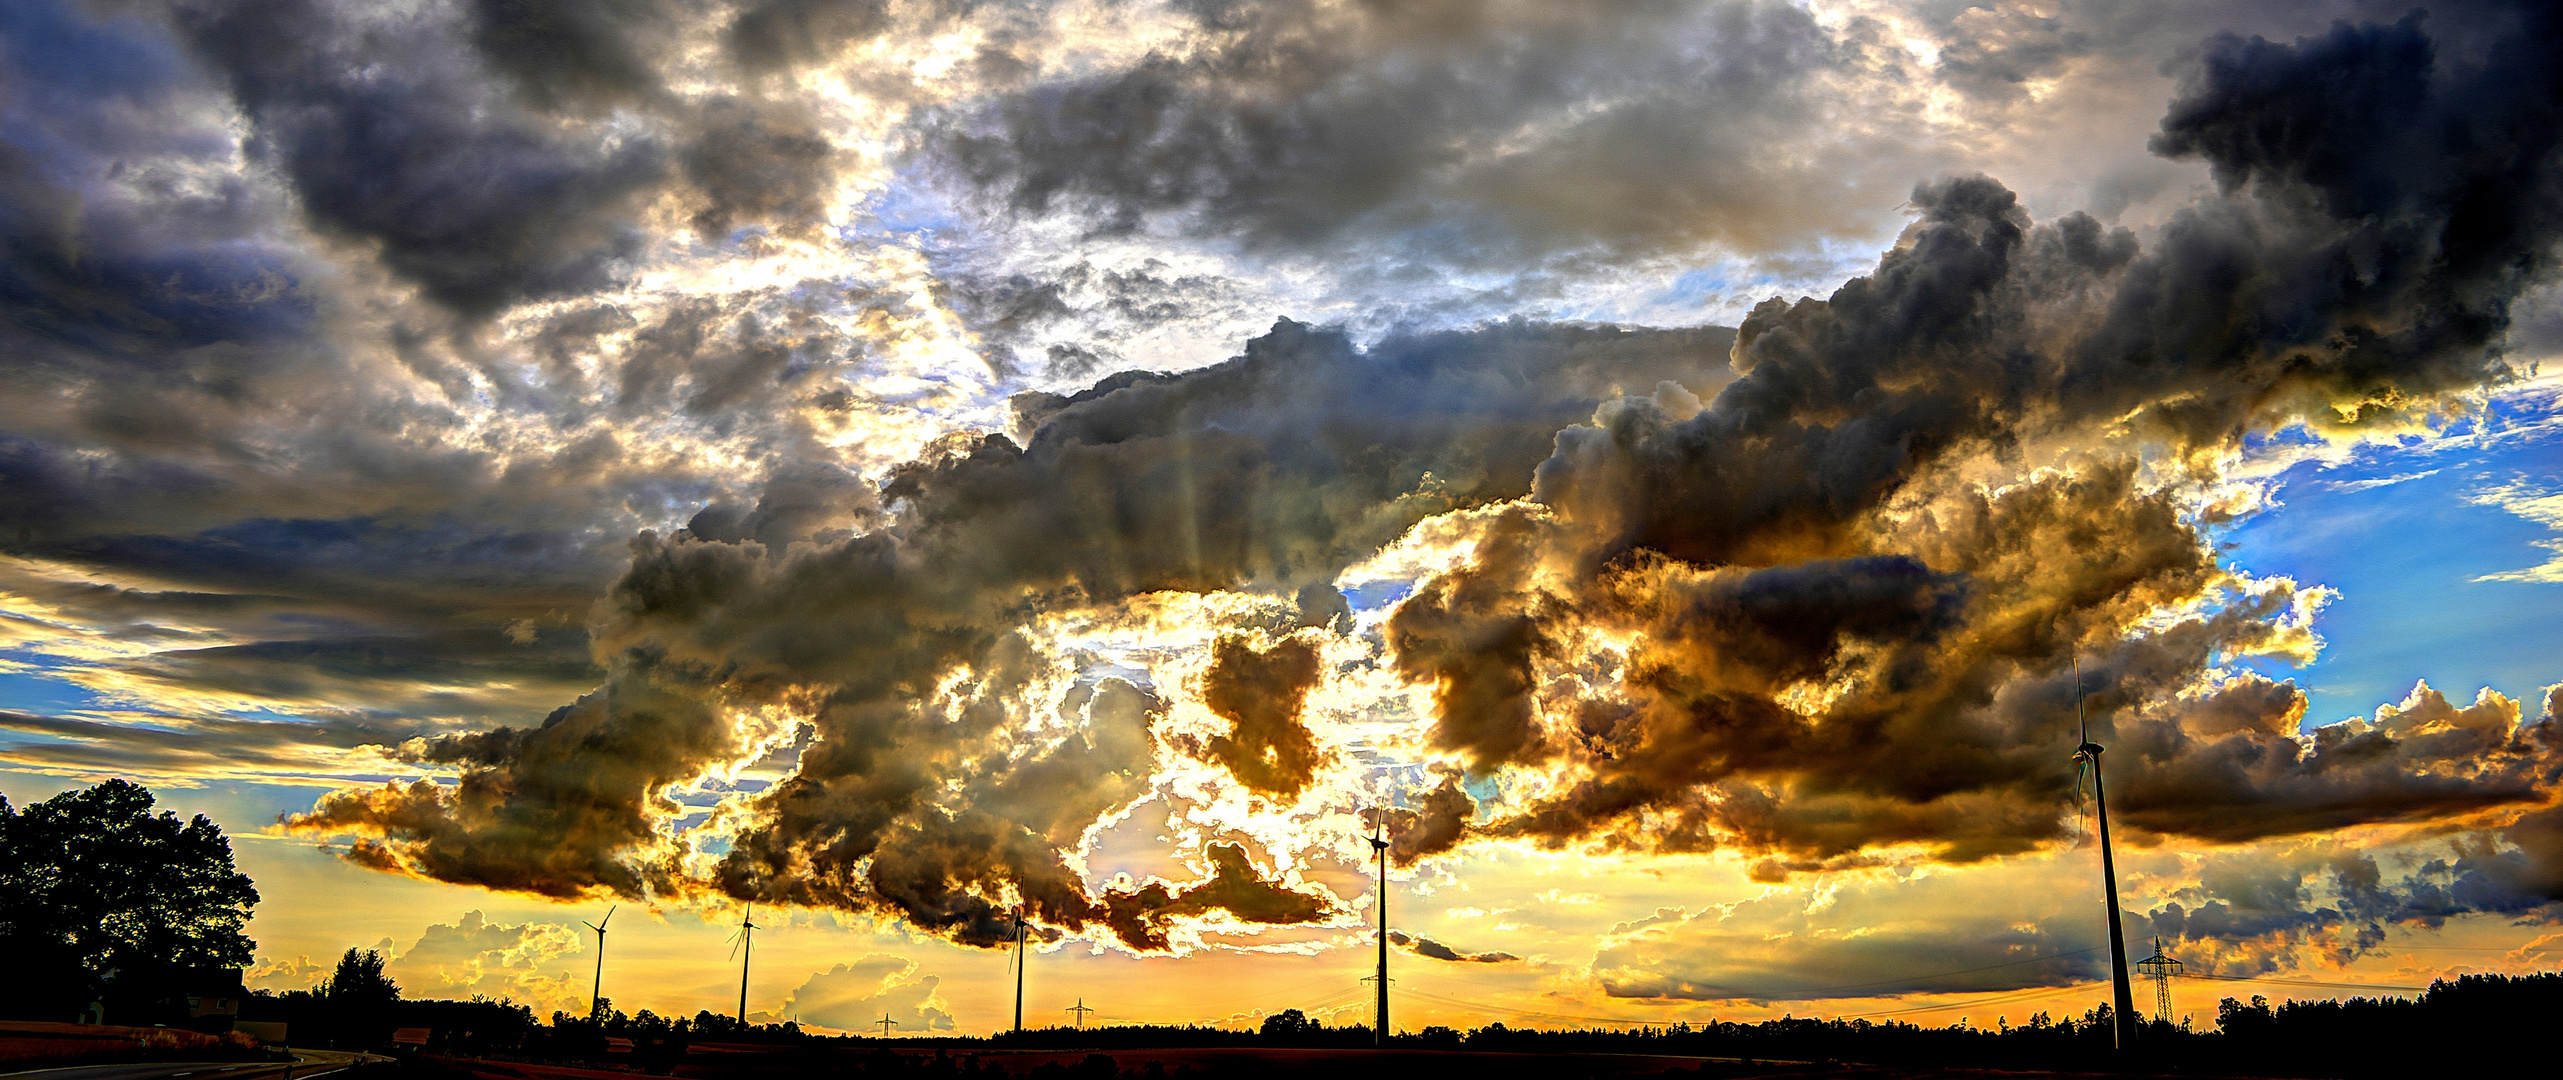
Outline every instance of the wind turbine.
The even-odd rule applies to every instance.
[[[601,973],[605,942],[606,928],[614,911],[619,909],[619,905],[613,905],[603,919],[596,923],[587,923],[582,920],[582,924],[595,931],[599,939],[599,947],[596,965],[595,980],[592,986],[591,1018],[595,1017],[602,1007],[601,988]]]
[[[1014,909],[1015,927],[1015,959],[1016,980],[1013,1031],[1019,1034],[1022,1029],[1022,1018],[1024,979],[1024,966],[1023,957],[1025,934],[1025,915],[1023,906],[1019,905]]]
[[[2074,657],[2077,715],[2082,742],[2071,759],[2090,771],[2101,848],[2114,993],[2114,1045],[2122,1051],[2132,1049],[2137,1030],[2108,825],[2101,766],[2103,747],[2089,740],[2077,650]]]
[[[752,957],[752,933],[758,926],[752,922],[753,902],[747,906],[738,934],[734,934],[732,940],[736,942],[732,953],[740,958],[742,966],[741,984],[738,1011],[738,1019],[743,1028],[747,1025],[746,1012],[750,961]]]
[[[1389,950],[1389,930],[1386,911],[1387,895],[1386,872],[1386,855],[1390,845],[1382,836],[1386,809],[1384,805],[1374,814],[1374,831],[1369,840],[1378,862],[1378,881],[1377,900],[1379,924],[1377,934],[1376,1008],[1375,1045],[1383,1045],[1389,1022],[1388,964]]]

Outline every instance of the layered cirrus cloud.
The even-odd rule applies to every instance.
[[[1321,933],[1362,917],[1343,881],[1381,838],[1394,868],[1488,844],[1733,854],[1758,878],[1993,862],[2070,841],[2077,701],[2107,746],[2114,821],[2143,843],[2278,846],[2263,866],[2331,882],[2329,916],[2217,869],[2144,916],[2161,933],[2242,939],[2539,910],[2563,893],[2554,703],[2436,693],[2310,732],[2307,692],[2254,665],[2311,660],[2327,589],[2220,561],[2216,529],[2264,508],[2241,464],[2275,437],[2336,444],[2438,430],[2528,374],[2514,330],[2563,241],[2563,89],[2553,17],[2530,5],[2337,23],[2289,40],[2191,34],[2141,168],[2194,169],[2197,191],[2061,213],[1969,165],[2023,152],[1967,126],[2125,58],[2009,7],[1922,27],[1854,7],[1236,4],[1000,6],[812,1],[697,11],[643,4],[28,6],[11,14],[10,84],[57,89],[5,105],[10,373],[0,392],[11,663],[67,688],[64,707],[0,713],[20,765],[359,777],[288,820],[371,868],[541,895],[795,904],[877,914],[971,945],[1074,934],[1137,952],[1192,949],[1224,934]],[[1890,933],[1837,956],[1807,924],[1751,907],[1624,927],[1592,965],[1610,992],[1685,997],[1810,995],[1919,947]],[[866,960],[803,988],[811,1018],[879,1012],[946,1027],[932,979]],[[2411,826],[2461,837],[2447,860],[2395,874],[2298,837]],[[1588,317],[1672,303],[1628,281],[1698,259],[1726,283],[1669,329]],[[1159,873],[1098,873],[1105,837],[1152,803],[1176,824]],[[2006,957],[2071,944],[2029,911],[1974,939]],[[1733,960],[1778,929],[1763,975],[1694,971]],[[1242,354],[1205,367],[1196,346],[1253,325]],[[1792,279],[1825,280],[1824,298],[1765,299]],[[1510,962],[1417,937],[1424,956]],[[2003,976],[2067,978],[2070,959]]]

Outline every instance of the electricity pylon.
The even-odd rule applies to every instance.
[[[2136,1036],[2134,1009],[2107,818],[2101,764],[2103,747],[2089,740],[2077,654],[2074,661],[2078,718],[2082,740],[2072,759],[2090,770],[2102,857],[2114,994],[2114,1046],[2123,1051],[2131,1049]]]
[[[1076,1027],[1081,1031],[1083,1020],[1087,1014],[1097,1010],[1084,1006],[1080,997],[1075,1005],[1064,1010],[1076,1014]]]
[[[2153,1019],[2167,1023],[2172,1022],[2171,979],[2182,974],[2184,965],[2164,952],[2163,941],[2158,936],[2154,954],[2137,963],[2136,968],[2139,973],[2153,980],[2156,991],[2156,1009]]]
[[[600,922],[594,923],[581,922],[597,933],[599,941],[599,949],[596,963],[595,980],[592,986],[592,993],[590,1017],[594,1019],[602,1007],[601,986],[601,973],[604,951],[606,928],[615,910],[619,909],[619,905],[614,905]]]
[[[884,1016],[873,1024],[882,1027],[882,1037],[886,1039],[892,1026],[896,1026],[899,1022],[889,1017],[885,1010]]]

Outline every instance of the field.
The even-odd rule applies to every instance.
[[[901,1077],[1048,1080],[1131,1080],[1282,1077],[1353,1080],[1455,1077],[1572,1080],[1650,1077],[1744,1080],[1761,1077],[1813,1080],[1854,1077],[1870,1080],[2022,1080],[2102,1075],[2081,1073],[1863,1065],[1628,1054],[1553,1054],[1424,1050],[1303,1049],[1246,1047],[1083,1050],[900,1049],[893,1043],[856,1051],[759,1053],[744,1047],[690,1053],[672,1065],[671,1074],[683,1080],[780,1080],[808,1076],[839,1078]],[[437,1055],[421,1058],[418,1065],[446,1074],[431,1080],[627,1080],[646,1073],[628,1067],[580,1068],[536,1065]]]

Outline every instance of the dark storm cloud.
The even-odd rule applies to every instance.
[[[2525,924],[2563,922],[2563,891],[2555,871],[2562,863],[2551,839],[2553,809],[2523,813],[2507,828],[2456,834],[2417,845],[2381,866],[2376,853],[2322,843],[2270,855],[2217,857],[2201,866],[2196,883],[2175,889],[2167,901],[2143,915],[2145,933],[2187,945],[2191,956],[2209,962],[2199,969],[2216,974],[2257,974],[2278,969],[2289,957],[2288,945],[2309,944],[2342,963],[2385,946],[2390,927],[2438,928],[2451,919],[2469,915],[2504,915]],[[2550,715],[2538,726],[2540,737],[2554,739],[2555,722]]]
[[[723,35],[734,61],[752,71],[765,71],[791,64],[807,64],[823,60],[839,46],[881,33],[891,25],[888,0],[758,0],[741,6]]]
[[[1205,849],[1214,867],[1210,879],[1175,893],[1155,883],[1134,892],[1110,892],[1099,915],[1127,945],[1140,949],[1164,949],[1168,944],[1162,925],[1169,917],[1223,910],[1250,924],[1280,925],[1318,921],[1332,913],[1332,903],[1320,897],[1283,888],[1269,881],[1255,868],[1241,845],[1213,843]]]
[[[535,105],[547,109],[645,100],[664,92],[657,70],[670,36],[673,9],[659,0],[471,0],[471,41],[492,65],[517,82]]]
[[[253,146],[291,181],[305,213],[324,230],[376,247],[384,264],[463,314],[483,317],[522,299],[579,293],[606,285],[645,242],[632,216],[667,164],[665,148],[647,138],[621,138],[553,123],[517,108],[483,77],[476,55],[451,26],[423,13],[362,22],[306,0],[233,4],[210,1],[179,6],[175,19],[193,48],[224,78],[259,134]]]
[[[2493,353],[2519,291],[2547,279],[2558,222],[2552,16],[2522,7],[2499,34],[2420,21],[2346,27],[2291,45],[2222,37],[2202,47],[2157,146],[2210,167],[2223,188],[2139,242],[2081,214],[2037,224],[1998,182],[1962,177],[1915,190],[1916,224],[1871,274],[1822,299],[1765,304],[1738,334],[1511,323],[1376,344],[1285,322],[1226,365],[1017,397],[1008,435],[953,437],[874,485],[815,438],[800,408],[854,409],[837,377],[865,358],[820,309],[915,316],[911,290],[841,282],[653,304],[594,297],[678,223],[710,246],[817,235],[847,164],[785,78],[672,94],[672,11],[659,3],[480,2],[366,16],[319,4],[182,3],[169,26],[96,21],[32,0],[0,11],[0,316],[0,547],[115,581],[46,595],[161,653],[94,669],[129,685],[314,703],[310,730],[173,721],[165,744],[50,717],[11,720],[45,761],[185,770],[239,752],[275,770],[369,741],[461,779],[338,793],[296,823],[353,836],[366,865],[541,895],[692,893],[883,912],[969,943],[1006,941],[1017,904],[1050,929],[1102,926],[1142,950],[1208,913],[1287,923],[1333,913],[1234,846],[1212,845],[1203,881],[1096,895],[1063,853],[1144,796],[1163,749],[1161,694],[1044,653],[1025,622],[1162,589],[1261,592],[1310,638],[1354,625],[1333,577],[1431,514],[1503,503],[1471,565],[1420,587],[1387,627],[1392,660],[1440,703],[1430,742],[1465,768],[1563,770],[1546,798],[1480,807],[1452,774],[1386,823],[1399,866],[1481,836],[1755,853],[1760,877],[1861,864],[1890,842],[1966,860],[2055,840],[2067,826],[2071,646],[2081,646],[2120,818],[2134,835],[2231,842],[2381,822],[2487,821],[2496,829],[2393,885],[2344,862],[2333,922],[2529,909],[2562,881],[2552,725],[2429,701],[2297,741],[2305,698],[2290,684],[2197,678],[2233,654],[2302,651],[2299,594],[2227,582],[2183,500],[2133,460],[2204,478],[2241,433],[2392,422],[2507,372]],[[1093,214],[1099,232],[1162,229],[1368,274],[1367,252],[1483,271],[1722,246],[1771,249],[1867,228],[1876,163],[1929,159],[1873,125],[1839,138],[1838,82],[1903,70],[1875,25],[1828,30],[1783,4],[1696,5],[1196,5],[1198,36],[1133,67],[1044,81],[920,121],[918,158],[1004,212]],[[949,273],[940,297],[988,347],[1061,377],[1112,370],[1126,329],[1233,313],[1243,288],[1218,278],[1079,265],[1051,276]],[[1235,727],[1207,751],[1276,800],[1302,795],[1321,773],[1301,701],[1318,678],[1296,637],[1215,657],[1211,706]],[[779,75],[945,6],[766,0],[716,26],[738,70]],[[761,750],[793,759],[707,883],[675,862],[673,788]],[[1991,97],[2063,71],[2094,35],[2017,11],[2000,41],[1941,54],[1942,76]],[[2287,909],[2309,905],[2238,884],[2179,902],[2190,924]],[[725,464],[648,459],[639,429],[662,424],[730,444]],[[486,407],[547,448],[501,453],[462,413]],[[405,741],[567,699],[542,725]],[[511,312],[529,321],[524,348],[474,338]],[[429,301],[372,295],[371,260]],[[327,258],[297,249],[304,224],[337,242]]]
[[[824,471],[832,468],[811,444],[811,431],[787,406],[837,384],[852,365],[851,342],[802,303],[771,304],[779,297],[763,293],[745,297],[690,297],[672,301],[638,325],[611,309],[577,309],[549,322],[543,332],[547,345],[563,353],[562,364],[573,364],[582,356],[604,373],[607,384],[599,387],[602,410],[584,402],[561,402],[554,409],[566,419],[582,413],[600,413],[627,424],[675,413],[713,436],[754,435],[761,450],[782,458],[782,468]],[[596,337],[630,329],[629,341],[608,350]]]
[[[420,451],[414,435],[450,430],[451,413],[406,395],[401,373],[342,347],[325,268],[290,242],[292,205],[239,164],[220,90],[160,23],[104,9],[27,2],[0,15],[0,349],[11,359],[0,379],[0,574],[18,612],[42,616],[36,639],[84,636],[153,651],[68,659],[19,654],[105,695],[174,693],[180,712],[221,708],[201,698],[297,703],[320,723],[305,736],[315,751],[346,746],[334,733],[354,718],[389,738],[552,704],[595,681],[573,618],[613,569],[556,499],[541,519],[467,520],[439,509],[508,501],[487,454]],[[80,735],[19,750],[104,770],[181,768],[153,739]],[[243,767],[286,767],[262,741],[279,729],[196,719],[167,739],[200,767],[221,757],[207,743],[236,738]],[[533,636],[512,642],[501,628],[521,623]]]
[[[143,657],[98,665],[93,670],[112,674],[122,688],[148,693],[229,695],[314,716],[345,712],[383,717],[448,718],[473,723],[526,712],[593,687],[603,674],[589,658],[585,637],[572,626],[533,633],[529,640],[515,641],[483,627],[403,636],[293,638],[196,649],[170,648]]]
[[[680,154],[681,171],[699,195],[699,206],[689,221],[705,239],[718,242],[736,223],[751,221],[775,223],[783,231],[806,234],[824,222],[833,191],[837,153],[812,116],[796,105],[725,97],[701,106],[693,122],[699,132]]]
[[[1167,227],[1296,257],[1382,247],[1445,265],[1522,271],[1556,255],[1647,254],[1710,243],[1764,250],[1872,228],[1893,195],[1858,190],[1878,160],[1924,156],[1887,131],[1864,127],[1848,138],[1808,139],[1835,100],[1830,78],[1899,62],[1866,22],[1836,40],[1798,7],[1752,1],[1588,6],[1455,0],[1387,6],[1284,2],[1191,4],[1194,39],[1123,69],[1036,83],[983,104],[942,111],[920,129],[925,160],[1018,213],[1070,212],[1101,232]]]
[[[1394,944],[1412,949],[1416,954],[1427,958],[1451,962],[1474,963],[1503,963],[1519,961],[1520,957],[1509,953],[1494,951],[1475,953],[1462,952],[1430,938],[1414,937],[1399,931],[1390,931],[1390,939]]]
[[[1565,433],[1538,472],[1536,503],[1490,524],[1474,564],[1425,585],[1388,626],[1401,671],[1436,690],[1439,742],[1478,770],[1569,765],[1589,778],[1487,826],[1490,832],[1680,848],[1727,842],[1783,854],[1769,870],[1855,864],[1867,845],[1922,840],[1961,860],[2020,848],[2056,835],[2072,695],[2052,689],[2072,642],[2094,657],[2103,731],[2112,731],[2130,825],[2228,842],[2370,823],[2452,817],[2546,798],[2555,752],[2515,726],[2516,716],[2329,728],[2300,748],[2286,718],[2302,714],[2294,690],[2241,685],[2186,705],[2176,695],[2221,655],[2285,649],[2289,588],[2226,596],[2220,609],[2123,639],[2144,613],[2222,588],[2198,526],[2105,455],[1991,490],[1967,478],[1975,470],[2019,471],[2032,448],[2111,435],[2205,464],[2247,431],[2401,421],[2445,393],[2512,377],[2495,348],[2517,294],[2548,275],[2563,226],[2563,96],[2549,15],[2534,30],[2441,65],[2418,17],[2282,45],[2218,38],[2168,114],[2158,147],[2206,158],[2229,191],[2176,216],[2150,251],[2080,215],[2036,226],[1996,182],[1972,177],[1917,188],[1919,219],[1875,270],[1822,301],[1766,302],[1739,330],[1733,363],[1742,376],[1693,417],[1634,400]],[[1624,670],[1598,686],[1571,677],[1583,634],[1630,637]],[[2391,113],[2390,138],[2371,137],[2374,111]]]
[[[825,214],[837,173],[835,152],[800,105],[735,93],[679,102],[655,86],[671,15],[652,4],[488,3],[395,10],[310,4],[70,5],[31,0],[0,15],[0,350],[12,358],[0,388],[0,541],[31,588],[64,583],[65,623],[175,651],[111,662],[60,661],[87,683],[149,693],[201,690],[250,706],[410,715],[422,733],[540,711],[595,684],[579,618],[616,571],[633,530],[711,505],[705,528],[733,512],[742,536],[793,537],[866,523],[865,502],[820,492],[851,483],[819,453],[799,407],[828,388],[856,351],[813,315],[828,300],[779,288],[673,305],[569,303],[536,319],[521,350],[479,319],[529,297],[565,297],[615,280],[656,216],[702,229],[806,233]],[[674,457],[654,442],[671,427],[774,465],[742,471]],[[314,252],[308,228],[343,241]]]
[[[439,9],[364,17],[306,2],[238,4],[208,0],[177,5],[175,21],[192,47],[223,80],[257,132],[250,148],[283,172],[310,221],[323,231],[368,245],[383,264],[466,317],[487,317],[521,301],[579,295],[617,283],[650,242],[648,204],[665,190],[681,191],[695,231],[716,244],[733,228],[753,221],[804,234],[824,219],[835,176],[836,150],[800,103],[735,95],[681,101],[665,91],[659,71],[684,24],[664,4],[586,0],[477,0],[461,19]]]
[[[314,299],[298,285],[309,261],[265,234],[281,208],[254,183],[220,169],[233,146],[218,120],[190,108],[190,98],[207,90],[166,36],[125,20],[98,21],[78,9],[28,2],[0,15],[0,226],[0,337],[13,363],[0,391],[0,466],[14,497],[0,503],[7,532],[43,535],[74,527],[114,505],[161,494],[185,502],[220,485],[181,463],[73,462],[61,442],[125,444],[152,451],[236,440],[230,421],[251,397],[329,368],[327,351],[303,339],[315,329]]]
[[[1169,325],[1206,324],[1258,318],[1263,310],[1243,282],[1214,275],[1177,273],[1153,258],[1136,267],[1113,270],[1082,261],[1045,275],[1013,273],[992,277],[955,266],[942,269],[937,278],[943,300],[978,337],[984,355],[1003,372],[1034,369],[1049,380],[1081,380],[1121,365],[1117,346],[1127,338]]]
[[[1326,582],[1430,514],[1497,503],[1470,564],[1421,587],[1386,628],[1396,665],[1436,693],[1434,743],[1478,771],[1565,769],[1567,784],[1472,827],[1478,808],[1450,777],[1400,833],[1401,862],[1447,848],[1469,832],[1676,850],[1731,845],[1768,856],[1756,875],[1867,864],[1877,844],[1922,842],[1959,861],[2026,849],[2063,832],[2078,646],[2124,819],[2135,831],[2229,842],[2365,823],[2457,819],[2544,800],[2557,752],[2512,714],[2412,709],[2294,740],[2301,694],[2247,679],[2201,688],[2221,656],[2304,653],[2303,600],[2287,582],[2240,583],[2219,570],[2186,502],[2242,432],[2397,422],[2509,372],[2494,350],[2514,295],[2546,274],[2557,226],[2555,76],[2530,37],[2438,66],[2417,20],[2284,45],[2216,42],[2165,122],[2164,149],[2204,157],[2230,188],[2174,218],[2148,247],[2081,214],[2035,224],[2000,183],[1969,176],[1916,188],[1917,221],[1874,270],[1823,299],[1765,303],[1734,336],[1514,324],[1385,340],[1364,355],[1342,337],[1285,322],[1231,362],[1183,375],[1124,372],[1075,395],[1019,395],[1010,437],[958,435],[891,473],[878,498],[887,524],[844,535],[723,508],[671,537],[645,533],[589,626],[614,678],[570,723],[450,746],[465,785],[338,797],[301,825],[380,833],[359,855],[431,876],[552,892],[656,889],[651,800],[739,748],[720,710],[782,709],[808,723],[797,775],[761,797],[715,883],[730,896],[887,911],[966,942],[1004,941],[1014,903],[1053,928],[1104,920],[1134,944],[1163,942],[1162,927],[1099,907],[1060,853],[1141,795],[1157,749],[1149,691],[1081,679],[1019,628],[1030,618],[1160,590],[1244,589],[1285,597]],[[1112,151],[1158,177],[1187,177],[1266,238],[1322,239],[1327,214],[1258,203],[1148,128]],[[1304,784],[1287,726],[1231,708],[1232,748],[1275,794]],[[1018,200],[1114,197],[1133,214],[1182,201],[1107,189],[1084,164],[1015,187]],[[1111,122],[1196,124],[1171,102],[1187,61],[1158,60],[1159,87],[1095,83],[1096,100],[1160,101]],[[2385,145],[2297,82],[2392,106],[2426,140]],[[1062,160],[1087,163],[1081,89],[1055,101]],[[848,519],[867,497],[821,483],[795,523]],[[1025,284],[988,324],[1054,319],[1040,285]],[[693,331],[672,321],[640,336],[663,356],[692,354]],[[1475,14],[1448,11],[1427,45],[1484,37]],[[1280,23],[1246,12],[1232,35],[1268,52]],[[672,382],[633,366],[626,393],[668,399]],[[2159,446],[2172,486],[2139,475],[2137,450]],[[2427,176],[2359,154],[2436,155]],[[596,776],[566,770],[601,745],[618,763]],[[2535,816],[2511,827],[2523,849],[2546,835]],[[1794,11],[1738,15],[1785,30]],[[649,704],[626,726],[618,693]]]
[[[1390,844],[1388,854],[1391,862],[1399,867],[1411,866],[1423,858],[1456,848],[1465,837],[1477,809],[1475,801],[1461,788],[1458,775],[1446,771],[1437,785],[1415,800],[1416,808],[1365,809],[1362,813],[1364,826],[1382,828]]]
[[[235,777],[248,768],[273,776],[319,779],[346,776],[341,753],[405,737],[407,727],[344,719],[308,723],[162,715],[122,715],[111,721],[0,711],[0,759],[22,768],[213,780]]]
[[[1231,731],[1211,736],[1203,750],[1248,789],[1283,801],[1294,800],[1312,780],[1321,762],[1314,738],[1301,715],[1307,695],[1322,675],[1319,653],[1309,642],[1287,637],[1264,649],[1232,634],[1218,639],[1213,646],[1211,664],[1203,676],[1203,699],[1212,712],[1231,722]]]
[[[368,837],[355,841],[347,856],[361,864],[469,884],[565,898],[600,890],[638,896],[651,884],[666,892],[674,871],[662,850],[658,859],[638,862],[618,855],[653,845],[652,814],[675,809],[664,792],[703,761],[736,748],[734,734],[713,719],[699,697],[685,693],[685,677],[633,661],[622,664],[606,687],[554,712],[532,736],[509,740],[513,775],[471,770],[450,792],[427,780],[333,793],[291,822],[304,828],[388,834],[412,842],[390,843]],[[489,739],[467,737],[466,747],[486,748]]]
[[[879,496],[891,523],[856,535],[748,538],[752,524],[728,513],[698,519],[706,532],[636,538],[629,568],[590,617],[589,630],[615,672],[601,710],[629,671],[739,707],[788,706],[812,726],[797,774],[757,800],[758,824],[738,837],[717,885],[734,896],[893,911],[917,925],[979,944],[1006,941],[1008,904],[1021,901],[1046,925],[1075,927],[1102,916],[1061,856],[1093,821],[1136,800],[1153,770],[1152,695],[1112,679],[1049,701],[1030,697],[1066,658],[1042,656],[1015,627],[1029,617],[1163,589],[1244,588],[1297,597],[1433,512],[1520,495],[1555,431],[1623,390],[1678,379],[1713,388],[1727,333],[1514,324],[1383,342],[1364,354],[1342,336],[1284,322],[1233,361],[1184,375],[1126,372],[1073,397],[1030,393],[1015,403],[1024,446],[1000,436],[958,437],[892,474]],[[603,844],[572,863],[603,867],[646,832],[651,793],[732,751],[728,724],[700,710],[652,713],[649,726],[690,725],[683,738],[630,737],[645,761],[598,778],[556,773],[541,763],[597,754],[594,730],[558,724],[474,747],[465,791],[508,792],[487,808],[459,796],[449,818],[427,819],[427,791],[326,805],[305,826],[381,830],[387,839],[366,852],[451,881],[519,881],[559,836]],[[612,828],[517,829],[512,823],[604,812],[633,815]],[[638,888],[639,869],[618,876],[592,871],[539,889]],[[1290,740],[1267,725],[1232,737],[1240,748]],[[591,789],[610,780],[632,788],[601,802]],[[1032,716],[1060,717],[1053,734],[1034,735]],[[1286,784],[1306,764],[1283,761],[1273,780]],[[822,486],[847,505],[869,496]]]

